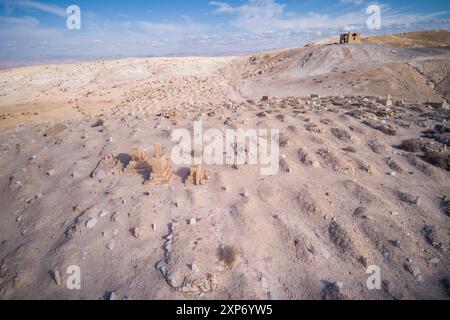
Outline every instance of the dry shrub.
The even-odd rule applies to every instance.
[[[423,158],[425,161],[435,166],[443,169],[450,170],[450,160],[448,156],[446,155],[439,154],[435,153],[426,153]]]
[[[279,137],[279,143],[280,147],[284,148],[288,146],[289,144],[289,140],[288,138],[285,134],[281,133]]]
[[[383,126],[378,126],[377,129],[387,135],[392,136],[396,136],[397,133],[396,130],[389,127]]]
[[[231,267],[234,263],[236,261],[237,255],[237,251],[234,247],[230,246],[223,246],[219,248],[218,253],[218,254],[220,261],[224,262],[228,267]]]
[[[405,140],[401,143],[400,148],[406,151],[416,153],[421,151],[421,147],[419,142],[417,140],[413,139],[408,139],[410,140]]]

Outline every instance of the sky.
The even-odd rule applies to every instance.
[[[19,60],[57,59],[65,57],[100,58],[131,56],[217,55],[236,54],[301,45],[311,40],[352,30],[361,32],[365,35],[395,33],[428,29],[450,29],[450,0],[385,0],[376,2],[365,0],[228,0],[209,1],[197,0],[167,0],[163,1],[145,0],[112,1],[100,0],[0,0],[0,61]],[[77,5],[80,9],[81,29],[67,29],[67,8],[71,5]],[[367,20],[371,14],[366,13],[369,5],[377,5],[380,9],[380,29],[368,29]]]

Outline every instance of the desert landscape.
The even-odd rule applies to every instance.
[[[363,38],[361,43],[339,44],[339,36],[319,40],[299,47],[232,57],[135,58],[6,69],[0,71],[0,204],[0,299],[239,299],[273,300],[282,299],[377,299],[450,299],[450,108],[450,30],[439,30]],[[202,165],[199,171],[172,163],[169,156],[176,143],[170,138],[174,130],[181,128],[193,131],[195,121],[202,121],[204,129],[280,129],[280,170],[276,175],[262,176],[258,165]],[[367,289],[368,266],[379,266],[382,281],[380,290]],[[81,269],[81,290],[69,290],[66,285],[71,265]],[[166,183],[146,184],[155,175]]]

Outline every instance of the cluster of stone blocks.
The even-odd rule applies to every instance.
[[[205,170],[204,171],[200,165],[192,165],[190,169],[190,174],[187,179],[186,182],[190,184],[197,185],[204,185],[209,178]]]
[[[142,147],[136,147],[132,149],[131,156],[132,160],[131,161],[128,165],[125,170],[127,172],[137,172],[143,175],[147,174],[149,170],[149,163],[150,157],[145,154],[145,149]]]
[[[163,152],[160,144],[156,144],[154,147],[154,153],[152,156],[146,155],[144,147],[135,147],[132,149],[131,156],[132,159],[125,170],[127,172],[136,172],[146,176],[150,173],[149,178],[144,181],[144,185],[148,185],[152,186],[159,185],[169,185],[174,174],[167,157]],[[190,175],[186,178],[186,183],[196,185],[204,185],[209,178],[205,170],[199,165],[192,165],[190,168]]]
[[[170,183],[173,175],[173,172],[169,164],[169,162],[165,154],[163,153],[160,145],[156,143],[154,154],[150,159],[150,163],[152,170],[151,174],[148,180],[143,183],[146,185],[164,185]]]

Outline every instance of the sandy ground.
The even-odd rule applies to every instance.
[[[446,104],[426,104],[448,98],[450,52],[446,47],[396,48],[377,43],[334,45],[319,43],[304,47],[265,53],[249,57],[128,59],[112,61],[19,68],[0,71],[0,204],[0,299],[101,299],[108,298],[125,299],[449,299],[450,185],[449,173],[450,113]],[[259,166],[204,165],[211,178],[203,187],[183,184],[189,168],[172,165],[175,174],[169,186],[145,187],[143,175],[126,171],[132,146],[144,146],[151,155],[154,143],[160,143],[168,155],[175,144],[169,137],[177,127],[192,130],[194,122],[202,120],[205,129],[281,129],[281,171],[275,176],[261,176]],[[380,266],[382,281],[381,290],[367,290],[367,266]],[[69,266],[81,267],[81,290],[69,290],[66,285]],[[113,154],[119,162],[107,165],[104,178],[90,175],[102,159]],[[393,106],[381,100],[391,93]],[[416,139],[407,145],[402,141]]]

